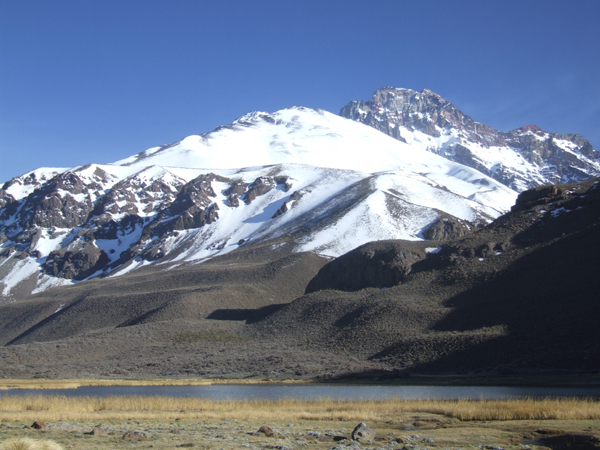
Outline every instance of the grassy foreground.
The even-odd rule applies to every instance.
[[[354,420],[385,421],[406,413],[423,413],[436,414],[465,421],[484,420],[600,420],[600,401],[589,399],[551,399],[465,400],[353,400],[345,401],[326,399],[307,401],[291,399],[275,400],[212,400],[197,398],[122,396],[96,397],[75,397],[32,395],[28,396],[0,396],[0,421],[57,420],[94,420],[127,419],[161,420],[168,419],[192,419],[223,420],[229,417],[234,417],[239,420],[305,420],[338,421]]]
[[[573,450],[600,450],[600,402],[589,399],[464,400],[390,400],[336,401],[329,399],[302,401],[290,399],[277,400],[219,401],[193,398],[151,397],[74,397],[33,395],[23,396],[0,396],[0,450],[125,450],[134,447],[164,450],[182,447],[216,450],[309,448],[316,450],[348,449],[423,450],[473,450],[501,448],[505,450],[544,449],[560,450],[564,447]],[[374,441],[355,443],[351,440],[351,431],[360,422],[365,422],[377,433]],[[34,421],[46,422],[46,431],[33,430],[29,426]],[[258,432],[264,426],[270,427],[272,434]],[[574,442],[584,446],[572,447]]]

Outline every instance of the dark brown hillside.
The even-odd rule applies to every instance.
[[[228,255],[203,264],[183,267],[161,272],[140,270],[120,277],[94,280],[67,288],[57,288],[29,299],[0,307],[0,344],[18,344],[62,339],[99,329],[178,319],[193,320],[203,318],[211,314],[214,310],[224,308],[257,308],[277,302],[288,302],[302,294],[308,281],[314,276],[325,260],[313,254],[306,253],[290,255],[282,248],[274,252],[270,246],[242,250],[234,255]]]
[[[254,326],[258,333],[279,333],[280,338],[359,357],[411,372],[432,373],[587,372],[600,370],[600,329],[596,326],[600,313],[600,254],[600,191],[597,179],[580,184],[538,188],[522,194],[512,211],[484,229],[442,246],[440,251],[407,265],[409,273],[399,285],[382,290],[380,281],[373,277],[373,288],[347,293],[325,290],[342,288],[339,278],[331,278],[328,286],[324,275],[343,269],[370,273],[378,263],[383,274],[390,270],[385,261],[405,261],[406,250],[416,244],[399,241],[373,244],[377,251],[364,246],[327,264],[309,285],[315,287],[317,278],[321,290],[295,301]],[[361,267],[347,267],[348,261],[362,259]],[[371,261],[364,257],[370,251]]]

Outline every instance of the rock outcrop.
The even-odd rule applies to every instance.
[[[311,280],[306,289],[306,294],[322,290],[331,289],[345,291],[354,291],[370,287],[386,288],[399,284],[407,278],[413,264],[423,259],[427,256],[426,248],[436,245],[430,242],[398,241],[378,241],[369,243],[337,258],[324,266],[319,272],[316,277]]]
[[[370,441],[375,441],[376,432],[365,423],[361,421],[353,430],[351,436],[353,440],[369,442]]]
[[[386,87],[376,91],[369,101],[352,101],[341,109],[340,115],[363,123],[379,130],[401,141],[417,145],[450,160],[472,167],[519,192],[544,184],[572,183],[586,180],[600,175],[600,154],[583,136],[545,132],[533,124],[507,132],[498,131],[487,125],[475,121],[437,94],[427,89],[419,91]]]

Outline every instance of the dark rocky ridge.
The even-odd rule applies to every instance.
[[[482,123],[478,123],[437,94],[427,89],[418,92],[408,89],[386,87],[376,91],[369,101],[352,101],[341,109],[340,115],[363,123],[406,143],[404,135],[416,130],[435,138],[455,132],[458,137],[441,146],[432,143],[428,150],[454,161],[474,168],[519,192],[540,185],[582,181],[600,175],[600,153],[583,137],[573,134],[548,133],[533,125],[526,126],[507,132],[498,131]],[[535,170],[525,173],[514,170],[509,166],[500,162],[489,168],[473,149],[473,145],[485,148],[496,146],[511,149],[530,163]],[[568,141],[571,148],[566,148],[557,142]]]
[[[122,276],[53,290],[0,308],[0,377],[171,376],[263,377],[278,378],[405,376],[409,374],[591,374],[600,372],[600,331],[597,327],[600,255],[600,179],[576,184],[540,187],[522,194],[512,211],[483,228],[444,243],[435,243],[438,252],[424,251],[434,243],[387,241],[369,244],[330,262],[311,254],[291,254],[289,245],[250,244],[203,265],[158,272],[150,267]]]
[[[327,289],[332,289],[344,291],[355,291],[370,287],[387,288],[401,283],[407,280],[413,264],[418,261],[425,259],[427,255],[426,247],[437,246],[437,242],[413,241],[376,241],[364,245],[348,253],[337,258],[323,267],[319,272],[316,277],[311,280],[306,289],[305,294]]]
[[[382,275],[389,272],[386,261],[400,259],[412,242],[379,243],[376,251],[368,246],[356,250],[324,266],[317,277],[309,282],[309,294],[293,302],[255,326],[256,333],[274,334],[283,342],[303,342],[308,346],[323,348],[390,366],[402,373],[499,374],[597,372],[600,368],[600,333],[594,323],[600,309],[596,297],[600,284],[596,274],[600,261],[597,249],[600,242],[600,185],[597,179],[579,184],[536,188],[521,195],[512,212],[502,217],[483,229],[443,245],[437,253],[429,253],[426,258],[404,259],[407,275],[401,284],[382,290],[382,282],[369,274],[379,263]],[[327,278],[326,273],[342,273],[344,269],[353,271],[354,278],[363,277],[354,287],[355,292],[340,292],[335,289],[351,289],[353,277]],[[351,266],[347,261],[355,261],[359,266]]]

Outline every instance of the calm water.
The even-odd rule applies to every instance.
[[[122,396],[151,396],[196,397],[212,399],[268,399],[293,398],[305,400],[319,398],[344,399],[386,399],[390,398],[411,399],[457,399],[461,398],[472,399],[490,399],[536,397],[593,397],[600,398],[600,388],[503,387],[437,386],[406,386],[322,385],[287,385],[283,384],[233,385],[181,386],[144,386],[82,387],[74,389],[28,390],[16,390],[0,391],[0,395],[32,395],[99,396],[117,395]]]

